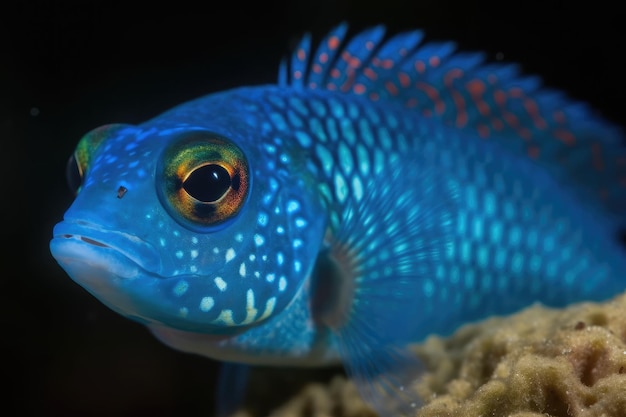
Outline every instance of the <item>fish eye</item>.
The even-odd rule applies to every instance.
[[[89,169],[95,153],[102,142],[108,137],[127,125],[119,124],[109,124],[94,129],[83,136],[78,143],[74,152],[69,159],[66,168],[66,178],[70,189],[74,194],[78,194],[82,186],[84,178]]]
[[[172,143],[164,152],[159,162],[157,169],[162,178],[158,191],[163,205],[174,218],[185,226],[197,231],[207,231],[228,221],[236,216],[244,205],[249,189],[249,171],[247,159],[241,150],[231,140],[209,132],[196,131],[187,134]]]

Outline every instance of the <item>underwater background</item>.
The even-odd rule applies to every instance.
[[[162,345],[142,326],[113,313],[70,279],[51,257],[48,246],[53,226],[73,200],[65,179],[65,165],[79,138],[92,128],[111,122],[140,123],[180,103],[206,94],[242,85],[274,83],[279,62],[306,30],[318,40],[332,27],[345,20],[354,32],[375,24],[384,23],[391,32],[417,28],[424,29],[428,40],[455,40],[462,50],[484,50],[491,61],[520,62],[525,73],[541,75],[546,85],[565,91],[572,97],[589,103],[608,119],[626,127],[624,98],[626,94],[624,55],[625,16],[608,0],[578,5],[564,1],[356,0],[328,0],[232,2],[197,6],[179,0],[160,7],[154,3],[109,1],[37,1],[6,5],[0,15],[0,140],[2,163],[2,273],[0,279],[2,376],[9,389],[0,394],[9,410],[19,411],[19,415],[137,416],[212,415],[218,362],[181,353]],[[329,373],[321,372],[319,378],[331,378]]]

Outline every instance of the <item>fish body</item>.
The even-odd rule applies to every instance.
[[[178,349],[226,361],[259,364],[315,366],[344,362],[368,401],[385,413],[380,387],[399,396],[409,410],[417,404],[403,389],[420,367],[405,348],[432,333],[448,333],[464,323],[494,314],[509,313],[536,301],[557,307],[578,300],[605,299],[625,289],[625,256],[616,238],[626,199],[626,152],[621,131],[558,94],[540,89],[537,79],[520,77],[514,66],[485,65],[480,54],[458,54],[451,43],[421,45],[421,32],[404,33],[385,41],[382,27],[371,28],[346,42],[343,24],[327,36],[314,52],[306,36],[288,64],[283,63],[278,84],[234,89],[187,102],[141,125],[108,125],[90,132],[81,140],[71,161],[78,197],[55,228],[50,250],[71,277],[114,311],[147,325],[160,340]]]

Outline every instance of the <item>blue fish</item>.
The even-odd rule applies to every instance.
[[[68,179],[77,197],[53,232],[50,252],[70,277],[114,311],[146,325],[160,341],[177,349],[233,363],[298,366],[320,366],[343,363],[366,400],[382,414],[409,414],[420,404],[407,388],[420,374],[420,364],[408,347],[431,333],[448,334],[462,324],[492,315],[509,313],[537,301],[556,307],[578,300],[604,300],[626,289],[626,258],[616,234],[624,225],[626,202],[626,151],[622,130],[595,115],[588,107],[540,86],[539,78],[523,76],[515,65],[485,63],[483,54],[456,52],[454,43],[424,43],[420,30],[386,37],[382,25],[348,37],[345,23],[335,28],[315,48],[306,34],[290,59],[281,63],[278,83],[218,92],[180,105],[140,125],[112,124],[92,130],[80,140],[68,166]]]

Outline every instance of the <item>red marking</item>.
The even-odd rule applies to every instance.
[[[464,127],[467,123],[468,118],[465,107],[465,101],[462,95],[454,87],[454,80],[463,77],[463,71],[457,68],[455,68],[448,71],[444,76],[444,83],[449,90],[452,96],[455,106],[457,110],[457,114],[456,123],[457,127]]]
[[[399,51],[399,55],[404,56],[402,57],[406,56],[407,52],[408,51],[404,48],[401,48]]]
[[[507,96],[505,92],[501,90],[495,90],[493,94],[494,99],[496,103],[500,106],[504,106],[506,104]]]
[[[327,90],[332,91],[336,90],[337,88],[336,84],[330,83],[328,83],[326,87]]]
[[[509,94],[511,97],[523,99],[523,104],[527,112],[532,118],[536,128],[541,129],[545,129],[547,125],[544,119],[540,116],[537,104],[534,100],[530,98],[525,96],[524,90],[518,87],[514,87],[509,89]]]
[[[406,88],[410,86],[410,79],[409,75],[403,72],[399,72],[398,74],[398,78],[402,87],[405,88]]]
[[[359,83],[354,85],[353,90],[356,94],[362,94],[366,91],[366,87],[362,84]]]
[[[490,108],[488,104],[479,98],[474,98],[474,100],[479,100],[481,101],[476,101],[476,105],[481,115],[486,116],[490,113]]]
[[[540,115],[538,107],[535,101],[529,97],[524,100],[524,106],[529,114],[533,120],[535,127],[542,130],[546,128],[547,124],[544,119]]]
[[[418,103],[417,99],[413,98],[408,99],[405,104],[407,108],[413,108],[417,106],[418,104]]]
[[[432,115],[432,111],[430,109],[426,108],[422,111],[422,114],[426,117],[431,117]]]
[[[382,61],[381,64],[384,69],[390,69],[393,67],[394,63],[394,61],[390,59],[386,59]]]
[[[318,64],[317,63],[312,66],[312,70],[313,72],[318,74],[322,72],[322,67]]]
[[[486,116],[490,113],[490,108],[488,104],[482,99],[482,95],[486,92],[486,87],[482,80],[475,79],[466,83],[465,86],[466,90],[468,91],[472,98],[481,115]]]
[[[482,80],[476,79],[466,82],[465,86],[470,95],[475,96],[479,96],[485,93],[486,88]]]
[[[328,54],[324,52],[322,53],[321,53],[319,57],[319,61],[323,64],[327,62],[328,60]]]
[[[557,139],[561,141],[566,145],[571,146],[575,144],[576,140],[574,136],[570,131],[563,129],[558,129],[554,131],[554,135]]]
[[[487,76],[487,81],[491,84],[493,85],[497,83],[498,81],[497,75],[491,74]]]
[[[377,57],[373,57],[372,60],[372,64],[375,66],[380,66],[380,62],[381,62],[379,58]]]
[[[477,128],[479,135],[483,138],[488,138],[490,134],[489,128],[485,125],[481,123],[480,122],[477,126]]]
[[[304,49],[303,48],[299,48],[297,52],[297,57],[300,61],[304,61],[306,57],[306,53]]]
[[[377,79],[377,74],[372,68],[368,67],[363,70],[365,76],[371,80],[374,81]]]
[[[598,143],[593,143],[591,144],[592,156],[592,163],[594,167],[597,171],[601,171],[605,169],[605,166],[602,154],[602,148],[600,144]]]
[[[346,92],[350,89],[354,82],[355,74],[354,70],[350,69],[349,68],[348,73],[345,82],[340,86],[341,91]]]
[[[432,100],[435,106],[435,110],[437,114],[441,115],[445,110],[445,104],[440,98],[437,89],[428,84],[421,82],[416,83],[417,88],[425,92],[428,97]]]
[[[330,73],[331,77],[336,78],[340,78],[341,74],[339,70],[337,68],[333,68]]]
[[[370,93],[370,96],[369,96],[371,100],[376,101],[380,98],[378,94],[374,92]]]
[[[309,88],[313,89],[317,88],[317,84],[315,82],[311,82],[310,84],[309,82]]]
[[[507,122],[511,127],[515,127],[519,126],[519,121],[517,117],[513,113],[507,112],[503,112],[503,117],[506,123]]]
[[[389,93],[393,96],[395,96],[398,94],[398,90],[396,86],[390,81],[388,81],[387,83],[386,81],[385,87]]]
[[[342,59],[346,62],[348,66],[353,67],[359,67],[361,63],[361,61],[357,58],[351,55],[348,51],[344,51],[341,55]]]
[[[417,60],[414,65],[417,72],[421,74],[425,73],[426,67],[424,63],[424,62]]]
[[[374,47],[374,43],[371,41],[367,41],[365,44],[366,49],[370,50],[371,51]]]
[[[540,151],[539,147],[535,145],[532,145],[528,147],[527,152],[528,156],[532,159],[538,159],[540,152]]]
[[[429,58],[429,65],[435,68],[440,65],[441,62],[439,57],[437,56],[433,56]]]
[[[340,42],[339,38],[336,36],[332,36],[328,41],[328,47],[332,50],[336,49],[339,46]]]
[[[562,111],[555,111],[553,114],[553,118],[557,123],[564,124],[568,121],[567,120],[565,113]]]
[[[293,75],[295,79],[300,79],[302,76],[302,72],[298,70],[296,70]]]

